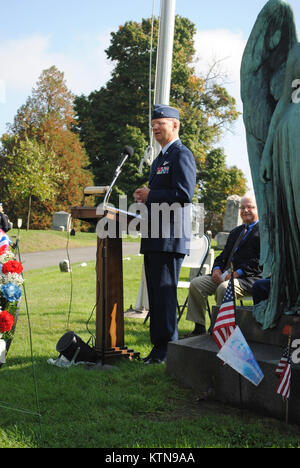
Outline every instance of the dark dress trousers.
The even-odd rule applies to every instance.
[[[177,302],[177,286],[181,266],[184,256],[189,253],[190,229],[190,207],[195,189],[196,177],[196,168],[193,153],[178,139],[169,147],[164,155],[160,154],[153,162],[149,179],[149,186],[150,190],[147,202],[148,214],[148,236],[143,237],[141,243],[141,251],[144,255],[144,261],[149,301],[150,323],[150,336],[153,347],[152,357],[161,359],[165,358],[167,349],[167,342],[178,339],[176,310]],[[163,207],[160,213],[157,207]],[[163,205],[170,210],[164,210]]]

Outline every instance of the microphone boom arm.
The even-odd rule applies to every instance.
[[[129,157],[126,154],[121,163],[116,170],[114,178],[104,198],[103,207],[104,211],[106,207],[106,205],[112,192],[113,186],[114,188],[115,183],[119,176],[121,172],[121,168],[127,159]]]
[[[126,147],[122,153],[124,156],[121,162],[117,168],[115,172],[114,178],[104,198],[103,205],[103,210],[106,211],[106,206],[110,197],[111,193],[116,181],[121,173],[121,169],[124,164],[130,155],[131,157],[133,153],[133,149],[130,147]]]

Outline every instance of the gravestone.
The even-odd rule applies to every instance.
[[[52,230],[65,231],[70,231],[71,221],[71,214],[68,213],[64,211],[61,211],[54,213],[52,224]]]
[[[232,195],[227,198],[226,209],[224,220],[223,231],[217,234],[217,246],[219,249],[223,249],[225,245],[230,232],[236,227],[242,224],[242,220],[240,216],[240,203],[241,197],[237,195]]]
[[[70,264],[69,260],[67,259],[65,259],[59,263],[60,271],[63,272],[69,272],[71,271]]]

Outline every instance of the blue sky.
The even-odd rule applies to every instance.
[[[110,33],[117,30],[118,26],[130,20],[137,21],[152,16],[153,0],[111,0],[111,2],[98,0],[0,0],[1,14],[0,45],[0,135],[6,130],[6,123],[12,122],[18,108],[25,102],[42,71],[54,64],[64,73],[68,87],[76,94],[87,94],[104,85],[109,78],[113,65],[107,62],[104,50],[108,47],[110,40]],[[267,0],[176,0],[176,14],[187,17],[196,25],[197,31],[195,43],[199,61],[196,66],[199,73],[207,69],[208,65],[216,58],[221,60],[222,73],[226,74],[225,82],[229,92],[237,99],[238,110],[242,111],[239,95],[239,72],[241,56],[257,16]],[[251,188],[251,179],[245,142],[244,129],[241,116],[231,133],[227,133],[219,144],[225,148],[228,165],[236,165],[244,171]],[[288,2],[293,8],[299,32],[300,14],[300,0],[292,0]],[[159,16],[160,0],[154,0],[155,15]]]

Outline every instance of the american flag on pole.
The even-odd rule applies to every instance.
[[[5,232],[1,229],[0,230],[0,255],[7,252],[11,243],[10,239]]]
[[[288,354],[289,356],[288,346],[286,346],[283,353],[281,358],[276,368],[275,372],[276,376],[281,377],[283,371],[288,361]]]
[[[217,345],[219,349],[223,346],[235,328],[235,299],[234,284],[233,275],[231,275],[222,303],[220,307],[212,333]]]
[[[279,380],[278,384],[276,388],[276,393],[281,394],[284,399],[288,399],[290,395],[291,372],[291,357],[290,352],[288,346],[285,349],[283,354],[279,362],[275,371],[276,376],[278,376]]]

